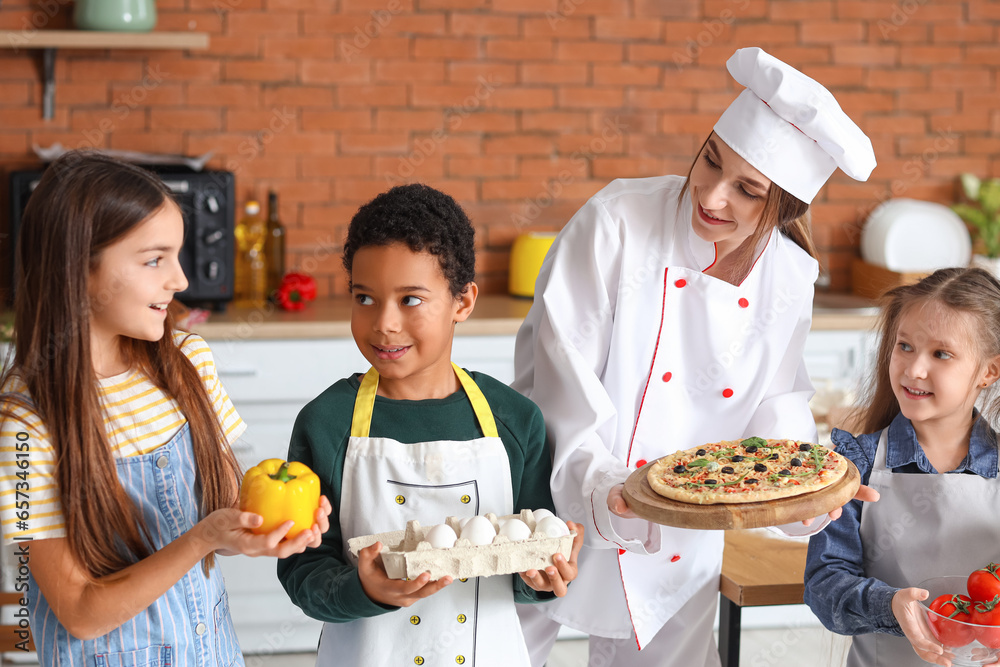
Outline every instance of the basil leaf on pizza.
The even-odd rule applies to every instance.
[[[757,502],[792,497],[812,492],[834,484],[848,473],[848,462],[844,457],[821,445],[785,439],[767,439],[752,437],[739,441],[721,441],[673,453],[654,462],[647,473],[648,484],[659,495],[685,503],[708,504]]]

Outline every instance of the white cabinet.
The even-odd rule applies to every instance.
[[[244,470],[267,458],[285,458],[294,420],[301,408],[336,381],[353,373],[366,371],[369,366],[351,338],[323,340],[263,340],[243,341],[209,340],[223,384],[248,428],[237,444],[236,453]],[[220,557],[230,598],[231,611],[243,652],[264,654],[313,650],[317,647],[321,623],[309,618],[291,602],[277,578],[274,558]],[[489,374],[506,383],[513,381],[514,335],[502,336],[460,336],[455,338],[452,359],[461,366]]]
[[[804,353],[804,358],[807,370],[818,390],[828,384],[843,391],[852,392],[858,390],[858,384],[871,367],[870,358],[873,353],[873,334],[862,331],[829,330],[831,331],[812,331],[807,338]]]

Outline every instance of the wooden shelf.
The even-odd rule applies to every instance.
[[[57,50],[61,48],[92,49],[206,49],[209,45],[208,33],[194,32],[112,32],[78,30],[16,31],[5,30],[0,32],[0,48],[8,48],[16,51],[22,49],[42,49],[43,99],[43,118],[50,121],[54,116],[55,82],[55,66]]]
[[[51,48],[110,49],[204,49],[209,45],[209,33],[193,32],[114,32],[75,30],[59,30],[37,31],[30,33],[6,30],[0,32],[0,48],[27,49]]]

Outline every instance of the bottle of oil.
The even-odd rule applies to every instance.
[[[237,224],[235,230],[236,249],[235,268],[235,295],[234,306],[251,308],[263,306],[267,293],[267,271],[264,250],[266,231],[266,224],[260,213],[260,203],[250,200],[245,206],[244,215]]]
[[[267,294],[271,299],[278,289],[285,274],[285,228],[280,221],[278,209],[277,193],[270,190],[268,200],[268,215],[264,248],[264,254],[267,267]]]

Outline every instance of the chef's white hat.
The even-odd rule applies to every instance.
[[[772,181],[802,201],[809,203],[838,166],[854,180],[866,181],[876,164],[871,141],[843,111],[831,93],[822,85],[759,48],[741,48],[728,60],[727,66],[734,79],[746,88],[721,116],[713,130],[724,142]]]

